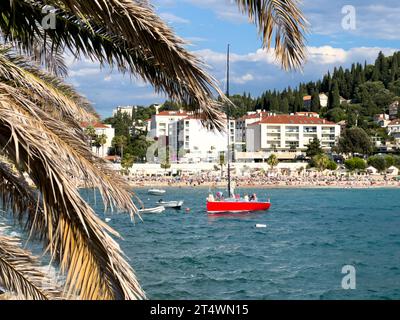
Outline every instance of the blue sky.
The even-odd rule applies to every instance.
[[[150,0],[156,10],[178,35],[191,43],[187,48],[199,56],[208,66],[208,71],[219,81],[221,88],[225,89],[225,64],[226,46],[229,42],[232,47],[231,93],[250,92],[253,96],[257,96],[267,89],[281,89],[288,86],[296,86],[301,82],[320,79],[323,74],[337,66],[349,66],[353,62],[372,62],[380,50],[388,55],[400,49],[400,4],[398,0],[375,1],[369,0],[354,0],[350,1],[336,0],[303,0],[300,5],[310,25],[310,32],[307,37],[308,59],[303,72],[285,72],[277,65],[271,52],[267,53],[261,49],[261,42],[255,26],[248,23],[247,19],[241,15],[233,1],[226,0]],[[141,80],[122,75],[107,68],[100,70],[98,64],[85,60],[75,61],[67,59],[70,70],[68,81],[76,86],[80,92],[88,98],[103,118],[112,114],[112,109],[119,105],[146,105],[163,102],[166,97],[155,94],[153,89]],[[356,15],[356,25],[354,30],[345,30],[342,26],[343,17],[342,8],[346,5],[354,6]]]

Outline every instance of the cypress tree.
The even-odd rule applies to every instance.
[[[282,99],[280,108],[279,108],[281,112],[285,114],[289,113],[289,103],[287,98],[286,97]]]
[[[321,107],[320,103],[319,92],[315,91],[312,95],[311,102],[311,111],[314,112],[319,112],[319,111]]]
[[[338,84],[336,80],[334,80],[332,86],[332,87],[329,93],[328,102],[328,108],[331,109],[338,107],[340,107],[340,99],[339,88]]]

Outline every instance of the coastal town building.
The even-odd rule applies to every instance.
[[[279,159],[292,159],[301,154],[307,149],[307,145],[316,137],[320,140],[322,148],[329,152],[336,144],[340,135],[341,129],[339,125],[329,121],[315,117],[296,115],[274,115],[263,118],[261,121],[248,125],[246,136],[247,137],[246,144],[247,153],[238,154],[238,160],[251,161],[265,160],[272,153],[276,154]]]
[[[258,110],[254,112],[249,112],[244,116],[236,120],[236,150],[241,151],[246,151],[246,130],[249,125],[262,120],[265,116],[272,115],[272,113],[263,111],[262,110]]]
[[[320,101],[320,105],[323,109],[324,108],[328,106],[328,96],[324,93],[320,93],[319,96]],[[308,95],[303,97],[304,107],[309,110],[311,108],[311,104],[312,96],[310,95]]]
[[[157,107],[156,110],[156,114],[152,116],[149,127],[148,134],[151,138],[159,138],[163,136],[169,136],[169,125],[172,124],[189,116],[189,113],[182,111],[183,110],[177,111],[165,111],[159,112]]]
[[[138,107],[133,105],[131,106],[119,106],[115,109],[113,111],[113,117],[115,117],[118,113],[119,112],[126,114],[130,117],[132,118],[134,114]]]
[[[169,124],[169,133],[170,159],[171,163],[189,163],[210,162],[214,162],[218,163],[221,153],[223,153],[226,160],[226,156],[228,141],[227,131],[220,132],[209,130],[204,127],[200,119],[190,115]],[[229,133],[229,141],[232,147],[235,143],[235,120],[230,120]]]
[[[388,134],[394,138],[396,142],[396,144],[400,144],[400,119],[395,119],[397,120],[393,120],[388,124],[387,129],[388,127]]]
[[[390,103],[389,108],[388,106],[390,120],[393,120],[397,118],[398,116],[399,106],[400,102],[398,101],[396,101],[391,104]]]
[[[112,140],[114,139],[115,133],[115,129],[110,125],[105,124],[97,122],[91,123],[87,122],[83,122],[81,123],[81,127],[84,131],[85,130],[90,126],[92,126],[95,130],[95,134],[96,136],[100,136],[104,134],[106,138],[105,144],[104,145],[96,146],[93,142],[92,145],[92,152],[100,157],[104,158],[107,157],[112,147]],[[94,138],[93,141],[95,140]]]
[[[316,118],[320,118],[320,115],[316,112],[310,112],[307,111],[303,112],[297,112],[293,115],[299,116],[312,117]]]
[[[390,116],[387,114],[378,114],[374,116],[374,122],[378,125],[383,128],[386,128],[389,124],[391,121],[389,120]]]

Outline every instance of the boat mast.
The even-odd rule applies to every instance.
[[[228,198],[232,197],[231,196],[231,179],[230,162],[230,158],[231,154],[230,149],[230,105],[228,101],[226,110],[227,122],[227,131],[228,143],[227,148],[228,146],[227,154],[227,158],[228,182]],[[229,89],[229,85],[230,85],[229,81],[230,65],[230,44],[228,44],[227,51],[227,74],[226,91],[226,95],[229,100],[229,93],[230,95]]]

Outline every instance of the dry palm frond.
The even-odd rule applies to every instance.
[[[46,238],[46,221],[44,220],[43,209],[39,197],[28,184],[23,176],[19,175],[15,169],[8,163],[0,162],[0,187],[1,203],[3,211],[12,213],[15,219],[21,223],[26,222],[26,230],[29,230],[31,234],[38,235],[41,239]]]
[[[30,101],[16,89],[0,83],[0,97],[3,92],[3,99],[7,100],[10,111],[19,111],[24,117],[25,122],[33,122],[37,130],[26,134],[36,134],[30,138],[32,144],[36,141],[42,141],[40,145],[43,147],[47,146],[51,147],[59,162],[58,165],[66,168],[71,178],[75,178],[76,185],[80,181],[85,181],[89,187],[97,187],[103,198],[106,208],[112,210],[116,208],[122,209],[128,212],[133,216],[137,209],[131,200],[133,194],[123,178],[109,170],[103,160],[94,156],[86,143],[82,134],[82,130],[78,131],[72,130],[62,121],[50,116],[35,104]]]
[[[259,32],[262,36],[263,40],[263,46],[270,49],[272,43],[272,39],[275,38],[275,54],[284,69],[300,68],[306,58],[305,43],[304,37],[307,30],[307,22],[299,8],[299,0],[236,0],[240,10],[248,15],[250,20],[258,26]]]
[[[73,155],[68,156],[62,144],[54,133],[43,125],[43,115],[36,117],[31,113],[27,112],[28,108],[34,108],[29,101],[25,101],[22,96],[17,99],[4,92],[7,88],[3,85],[0,90],[0,146],[9,159],[20,169],[27,172],[37,187],[42,201],[46,238],[48,242],[48,248],[53,260],[60,263],[61,271],[67,273],[66,282],[69,294],[76,295],[84,299],[136,299],[144,296],[132,270],[125,260],[119,247],[109,234],[119,235],[97,217],[93,210],[81,197],[78,192],[73,178],[77,170],[74,166]],[[125,198],[126,194],[113,187],[115,193],[108,191],[105,196],[118,205],[134,208],[131,200]]]
[[[46,274],[37,259],[29,252],[22,249],[19,241],[13,237],[8,237],[1,234],[4,229],[0,227],[0,285],[8,291],[12,293],[17,299],[42,300],[55,299],[62,299],[63,293],[58,284],[56,284],[55,280]]]
[[[153,9],[146,2],[125,0],[100,0],[93,2],[85,0],[36,1],[12,0],[12,6],[7,2],[1,5],[3,13],[0,17],[0,28],[5,38],[18,41],[21,47],[28,51],[32,50],[31,45],[33,39],[44,37],[53,44],[54,49],[65,48],[78,55],[82,54],[103,64],[117,65],[120,70],[127,70],[152,84],[157,92],[161,91],[166,93],[173,99],[183,103],[195,112],[205,114],[205,124],[209,127],[223,128],[219,120],[220,112],[220,103],[212,99],[213,89],[218,94],[223,97],[214,79],[203,71],[204,65],[192,54],[185,49],[183,40],[175,36],[171,30],[155,13]],[[41,12],[44,3],[54,6],[57,10],[57,30],[42,30],[39,23],[43,16]]]
[[[53,107],[51,111],[57,111],[62,118],[66,119],[70,118],[91,119],[95,118],[92,113],[92,109],[89,103],[84,99],[70,86],[63,83],[60,79],[56,77],[41,71],[31,62],[24,58],[11,52],[11,47],[0,46],[0,81],[6,82],[15,87],[22,88],[28,91],[31,99],[36,98],[46,101],[46,106]]]

